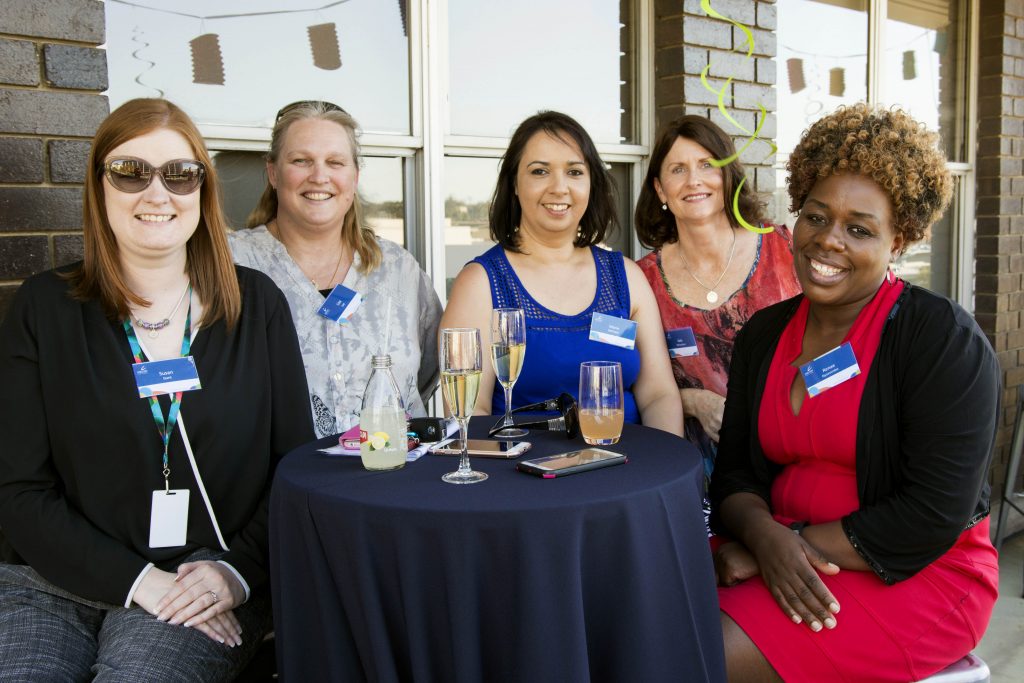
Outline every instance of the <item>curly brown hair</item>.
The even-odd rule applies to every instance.
[[[818,179],[842,173],[855,173],[871,178],[888,194],[892,202],[894,231],[904,237],[904,247],[923,238],[929,227],[941,217],[950,202],[953,183],[938,136],[901,109],[885,109],[860,103],[842,107],[811,125],[803,134],[786,164],[791,212],[798,213]]]

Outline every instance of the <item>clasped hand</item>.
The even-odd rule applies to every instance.
[[[835,616],[840,610],[840,605],[817,574],[835,575],[841,570],[801,536],[773,520],[752,548],[748,549],[739,543],[725,543],[715,552],[715,571],[720,585],[728,586],[759,574],[778,605],[795,624],[804,623],[815,632],[825,628],[835,628],[837,621]]]
[[[133,600],[160,620],[172,624],[195,628],[217,642],[231,646],[241,645],[241,626],[232,609],[244,602],[244,589],[231,571],[222,564],[211,561],[201,561],[181,564],[176,575],[153,567],[145,576],[136,591]]]

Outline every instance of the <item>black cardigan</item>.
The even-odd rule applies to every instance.
[[[856,472],[860,509],[842,518],[842,526],[853,547],[888,585],[909,578],[950,549],[962,531],[988,515],[990,488],[987,478],[999,412],[1000,368],[990,344],[971,316],[954,302],[908,283],[885,323],[879,348],[867,377],[859,411],[856,438]],[[716,509],[727,496],[740,492],[754,492],[770,504],[771,483],[782,468],[766,459],[758,439],[757,418],[770,364],[782,332],[799,305],[802,294],[756,313],[737,336],[731,366],[720,443],[710,488],[713,529],[723,531]]]
[[[108,320],[97,301],[79,302],[69,298],[68,282],[52,271],[29,278],[19,289],[0,331],[0,561],[31,564],[45,579],[81,597],[120,605],[148,561],[169,572],[199,547],[217,549],[219,544],[186,455],[178,427],[170,442],[170,487],[190,489],[187,546],[152,549],[148,543],[152,491],[165,487],[161,469],[162,447],[148,401],[139,398],[132,370],[133,358],[121,323]],[[183,395],[180,412],[228,549],[223,559],[239,571],[254,591],[266,583],[268,567],[268,503],[270,484],[277,462],[287,451],[313,439],[308,393],[297,338],[285,298],[269,278],[257,271],[236,267],[242,294],[241,318],[230,333],[222,321],[199,330],[191,347],[203,388]]]

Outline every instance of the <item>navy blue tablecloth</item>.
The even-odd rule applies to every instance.
[[[457,467],[457,457],[427,455],[395,472],[368,473],[356,457],[329,457],[316,451],[337,441],[330,437],[290,453],[277,469],[271,500],[271,567],[279,674],[287,681],[646,681],[720,681],[725,679],[717,594],[700,505],[703,467],[698,452],[684,440],[657,430],[626,424],[621,442],[609,449],[629,454],[629,463],[548,481],[514,471],[514,461],[473,458],[473,467],[491,475],[484,483],[459,486],[441,482],[440,475]],[[534,446],[525,459],[585,446],[580,438],[569,442],[563,434],[540,432],[526,437]],[[483,436],[492,419],[473,419],[470,435]]]

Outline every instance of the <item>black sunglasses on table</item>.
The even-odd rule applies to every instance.
[[[562,393],[557,397],[540,402],[522,406],[511,410],[510,414],[525,412],[558,411],[560,416],[553,418],[543,418],[536,420],[524,422],[516,422],[515,426],[520,428],[556,431],[566,431],[567,438],[571,439],[579,434],[579,426],[577,402],[573,396],[567,393]],[[489,430],[488,434],[491,438],[507,426],[501,425],[504,416]]]

